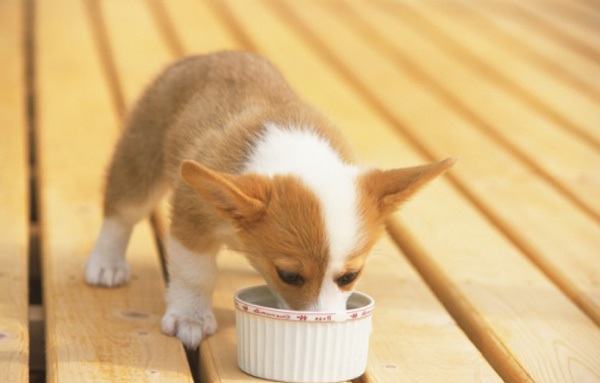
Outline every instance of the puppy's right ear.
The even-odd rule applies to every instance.
[[[249,184],[248,180],[242,180],[243,176],[239,176],[231,174],[214,171],[203,165],[191,160],[186,160],[182,162],[181,171],[181,177],[183,181],[198,193],[203,198],[215,208],[224,218],[239,226],[243,226],[248,223],[257,221],[263,216],[266,210],[266,206],[264,202],[256,198],[249,196],[243,189]]]
[[[456,160],[451,157],[443,161],[431,164],[381,171],[383,170],[374,170],[369,172],[363,176],[363,187],[367,194],[375,203],[382,216],[387,216],[423,186],[453,166]]]

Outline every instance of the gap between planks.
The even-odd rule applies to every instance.
[[[34,0],[25,0],[22,4],[24,15],[24,24],[23,31],[26,103],[29,171],[29,250],[29,317],[30,349],[29,378],[32,383],[40,383],[46,381],[45,372],[46,357],[45,338],[45,325],[43,307],[43,296],[42,292],[43,276],[41,265],[41,257],[42,239],[40,233],[40,191],[38,167],[37,112],[35,96],[36,92],[35,53],[35,27],[36,23],[35,4]]]

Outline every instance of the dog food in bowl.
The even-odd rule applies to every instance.
[[[281,310],[277,308],[277,301],[267,286],[257,286],[238,291],[235,296],[238,364],[241,370],[251,375],[266,379],[288,382],[336,382],[354,379],[363,374],[366,368],[372,314],[374,307],[374,300],[367,295],[355,291],[349,298],[346,311],[335,313]]]

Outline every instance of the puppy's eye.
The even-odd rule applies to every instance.
[[[349,272],[343,275],[336,280],[336,282],[340,287],[345,286],[353,282],[357,277],[359,273],[359,271],[352,271],[354,272]]]
[[[294,272],[290,272],[277,269],[277,272],[281,280],[285,283],[289,285],[296,286],[301,286],[304,284],[305,280],[303,276],[302,276],[298,273]]]

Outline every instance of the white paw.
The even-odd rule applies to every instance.
[[[100,260],[93,255],[90,257],[86,266],[86,282],[91,285],[110,287],[116,287],[128,283],[130,276],[130,270],[125,260],[119,260],[113,261],[104,259]]]
[[[169,310],[165,314],[162,320],[162,329],[163,333],[173,336],[177,336],[188,349],[196,349],[204,338],[215,333],[217,329],[217,322],[212,310],[208,310],[202,313],[195,313],[191,315],[187,314],[183,314],[173,310]]]

